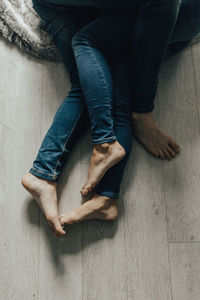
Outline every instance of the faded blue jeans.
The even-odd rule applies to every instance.
[[[81,88],[71,45],[73,35],[85,25],[98,16],[100,12],[96,10],[83,9],[55,10],[38,2],[34,4],[34,8],[44,22],[44,27],[51,36],[63,58],[63,61],[70,76],[72,85],[69,94],[60,105],[56,113],[53,121],[42,142],[42,143],[32,167],[29,171],[34,175],[47,180],[57,181],[62,171],[68,157],[69,152],[80,135],[88,126],[88,120],[87,111]],[[113,96],[113,110],[112,114],[114,122],[114,133],[120,144],[125,148],[126,154],[124,158],[107,172],[96,188],[96,194],[113,198],[117,198],[124,169],[130,153],[132,144],[131,107],[131,88],[129,82],[130,74],[129,61],[125,58],[116,56],[112,62],[112,74],[114,87]]]

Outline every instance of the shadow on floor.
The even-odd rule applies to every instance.
[[[60,275],[65,273],[65,267],[63,263],[63,256],[68,255],[76,255],[80,252],[88,251],[93,244],[97,245],[101,240],[110,239],[114,237],[118,227],[120,221],[120,217],[123,212],[123,201],[121,201],[120,206],[120,216],[116,221],[112,222],[107,222],[99,220],[89,220],[78,223],[74,225],[69,228],[67,233],[65,237],[59,238],[55,238],[52,233],[44,216],[42,212],[41,212],[37,203],[34,199],[29,197],[26,202],[27,204],[27,220],[32,226],[36,226],[41,229],[40,235],[40,239],[44,239],[45,243],[47,243],[48,247],[51,257],[51,261],[55,269]],[[42,247],[43,243],[39,242],[40,246]]]

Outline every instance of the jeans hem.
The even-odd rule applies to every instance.
[[[148,108],[134,108],[133,106],[132,111],[132,112],[139,113],[148,113],[153,111],[154,107],[154,105]]]
[[[55,183],[56,179],[57,181],[58,175],[54,175],[48,174],[35,168],[31,168],[29,171],[30,173],[40,178],[45,179],[50,181],[54,181]]]
[[[115,136],[111,136],[113,137],[108,138],[93,140],[92,139],[92,144],[99,144],[112,142],[117,140]]]
[[[115,199],[119,197],[117,196],[120,194],[113,192],[108,192],[110,191],[105,192],[107,191],[102,192],[97,190],[95,190],[96,194],[106,197],[113,198]]]

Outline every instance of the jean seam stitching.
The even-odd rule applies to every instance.
[[[93,52],[91,48],[93,48],[87,40],[84,40],[85,44],[86,43],[88,47],[88,51],[92,54],[93,60],[94,60],[96,65],[98,66],[98,70],[100,70],[101,76],[103,80],[105,90],[108,96],[107,97],[108,101],[108,105],[111,111],[112,111],[112,106],[109,102],[109,90],[106,83],[105,78],[104,78],[102,69],[97,62],[96,56],[94,54],[94,50]],[[112,123],[112,130],[114,134],[113,123],[113,121]],[[112,115],[111,113],[111,117],[110,119],[112,122]],[[112,104],[112,100],[111,98],[111,102]]]
[[[33,167],[31,169],[35,171],[49,176],[54,177],[54,175],[47,173],[44,172],[37,168]]]
[[[114,136],[107,138],[94,139],[93,141],[107,140],[110,139],[117,138]]]
[[[105,89],[107,93],[108,96],[109,94],[109,90],[104,77],[103,74],[102,68],[101,67],[97,68],[100,70],[101,74],[104,84]],[[87,44],[90,50],[90,52],[92,55],[94,59],[97,66],[99,66],[99,64],[97,62],[96,56],[94,55],[94,51],[91,50],[91,47],[88,41],[86,41]],[[108,104],[110,108],[111,106],[109,102],[108,100]],[[109,96],[106,98],[109,100]],[[112,104],[112,100],[111,98],[111,102]]]
[[[93,58],[94,59],[97,66],[99,66],[98,68],[100,71],[103,81],[105,89],[107,93],[107,95],[108,105],[112,113],[112,106],[110,103],[110,102],[112,103],[112,98],[111,100],[109,103],[109,89],[106,83],[105,78],[104,78],[102,69],[97,62],[96,56],[94,55],[94,51],[92,51],[91,47],[93,48],[88,41],[85,41],[89,48],[90,53],[92,54]],[[113,125],[113,121],[112,124],[112,130],[114,133]],[[112,114],[111,115],[110,121],[111,120],[112,122]],[[111,138],[113,138],[112,136]],[[109,139],[108,137],[107,139]],[[100,138],[99,140],[101,140]],[[96,141],[98,141],[97,139]]]

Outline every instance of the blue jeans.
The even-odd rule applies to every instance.
[[[60,105],[56,113],[53,121],[47,133],[44,138],[32,167],[29,172],[38,177],[53,181],[57,181],[62,171],[67,159],[70,150],[77,139],[83,130],[88,127],[88,120],[87,111],[79,81],[78,74],[71,46],[72,37],[82,27],[100,14],[98,10],[91,10],[77,9],[61,10],[63,9],[53,9],[38,2],[34,4],[34,8],[41,18],[48,33],[52,36],[53,40],[62,56],[66,68],[70,75],[72,85],[69,94]],[[124,58],[116,57],[112,64],[112,73],[114,88],[113,118],[114,122],[114,132],[120,144],[125,148],[126,154],[124,158],[107,172],[96,188],[96,194],[113,198],[117,198],[124,169],[130,153],[132,144],[131,107],[131,90],[129,82],[130,74],[129,61]]]
[[[159,71],[162,61],[173,54],[187,46],[191,40],[200,30],[200,1],[196,0],[183,0],[180,5],[179,1],[169,2],[153,0],[146,1],[138,1],[138,6],[134,16],[130,13],[124,14],[114,12],[107,12],[80,30],[73,38],[72,44],[78,69],[81,86],[83,91],[88,109],[91,122],[94,139],[100,130],[99,123],[102,130],[102,124],[106,124],[104,128],[104,134],[101,138],[98,134],[99,142],[105,136],[111,140],[114,138],[112,128],[113,124],[112,115],[108,110],[112,97],[106,85],[110,86],[110,77],[109,60],[116,52],[125,50],[124,48],[130,49],[130,62],[132,70],[132,76],[130,80],[130,85],[132,85],[132,111],[139,113],[147,113],[152,111],[154,107],[154,100],[157,88]],[[94,81],[90,79],[95,76],[100,79]],[[98,90],[98,98],[94,91]],[[100,113],[106,110],[106,114]],[[99,112],[99,117],[95,114]],[[98,120],[98,124],[96,126],[96,120]],[[100,110],[95,109],[98,106]]]
[[[67,158],[68,154],[77,138],[81,132],[87,125],[87,114],[74,60],[73,53],[71,47],[71,42],[73,35],[85,25],[91,21],[90,14],[84,14],[82,10],[76,10],[76,14],[69,13],[63,8],[54,7],[54,9],[43,5],[36,0],[34,7],[44,22],[46,29],[53,38],[63,58],[63,61],[70,75],[72,86],[71,90],[69,94],[60,106],[48,131],[43,141],[36,158],[30,171],[33,175],[49,180],[56,181],[61,173]],[[98,194],[115,198],[118,194],[121,180],[124,169],[130,150],[132,137],[130,136],[132,131],[130,127],[130,115],[127,110],[130,109],[129,101],[131,101],[131,86],[130,75],[128,72],[129,57],[123,62],[123,57],[115,65],[113,69],[114,81],[114,98],[116,109],[114,109],[115,121],[116,126],[114,130],[118,137],[120,131],[119,127],[121,122],[124,131],[123,135],[118,140],[122,145],[129,141],[130,146],[126,148],[126,157],[114,167],[109,170],[96,188]],[[174,33],[174,43],[170,43],[168,50],[168,57],[185,47],[191,39],[199,30],[199,3],[195,0],[182,1]],[[93,10],[94,19],[98,16],[99,12]],[[129,118],[120,118],[120,115],[125,115]],[[124,105],[125,98],[128,105]]]

